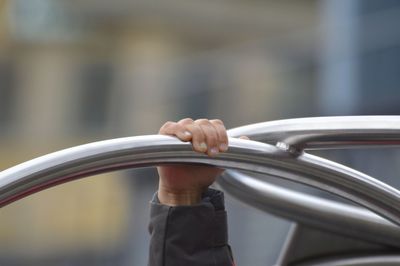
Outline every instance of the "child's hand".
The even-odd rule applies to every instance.
[[[167,165],[165,166],[159,166],[158,170],[160,178],[159,183],[158,196],[161,203],[172,206],[181,205],[192,205],[200,202],[202,193],[208,188],[223,171],[223,170],[215,167],[194,165]],[[159,134],[174,136],[185,142],[191,142],[194,150],[197,152],[204,153],[211,157],[219,155],[218,153],[227,151],[228,147],[228,139],[225,127],[221,120],[213,120],[201,119],[194,121],[189,117],[178,122],[167,122],[160,129]]]

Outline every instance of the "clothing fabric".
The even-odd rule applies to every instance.
[[[150,218],[149,231],[151,236],[149,258],[148,266],[233,266],[234,264],[230,246],[228,245],[227,222],[227,215],[224,204],[224,196],[222,192],[214,189],[208,189],[203,195],[201,203],[189,206],[167,206],[160,203],[156,193],[150,203]]]

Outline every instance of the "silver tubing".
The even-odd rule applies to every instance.
[[[0,206],[4,206],[18,199],[41,190],[58,184],[98,173],[114,170],[171,163],[197,163],[213,165],[218,167],[249,171],[280,177],[305,184],[324,190],[351,200],[367,208],[400,226],[400,192],[393,188],[373,178],[345,166],[304,153],[299,156],[293,156],[289,153],[271,145],[253,141],[230,138],[229,151],[221,154],[215,158],[210,158],[202,154],[196,153],[191,150],[190,144],[181,142],[171,137],[155,135],[108,140],[75,147],[43,156],[0,172]]]
[[[234,137],[245,135],[253,140],[260,141],[272,144],[282,143],[299,151],[306,149],[348,148],[371,146],[379,146],[383,145],[390,146],[400,146],[400,116],[347,116],[345,117],[327,117],[305,118],[292,119],[272,121],[248,125],[232,129],[228,131],[229,136]]]
[[[303,153],[303,149],[352,148],[378,146],[400,146],[400,116],[354,116],[352,117],[326,117],[291,119],[267,122],[243,126],[229,130],[228,134],[232,137],[247,136],[251,139],[272,144],[290,153],[301,161],[311,156],[312,160],[319,158]],[[275,187],[245,175],[228,171],[219,181],[224,190],[251,205],[286,218],[324,229],[329,229],[339,233],[343,232],[349,235],[367,238],[372,235],[377,237],[378,242],[399,246],[398,237],[398,232],[400,228],[384,221],[379,216],[372,216],[368,211],[346,205],[324,200],[318,197],[309,198],[290,190]],[[333,169],[337,166],[327,167],[330,162],[325,160],[320,162],[321,166]]]
[[[317,228],[377,243],[400,247],[400,227],[373,213],[365,209],[291,190],[265,182],[258,180],[236,171],[228,170],[219,178],[219,183],[223,189],[231,195],[252,206],[269,213],[291,220]]]
[[[352,256],[339,258],[323,259],[312,262],[307,262],[294,265],[301,266],[379,266],[396,266],[400,265],[400,254],[386,254],[382,255],[380,254],[378,255]]]

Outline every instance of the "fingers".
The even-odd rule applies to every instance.
[[[219,144],[218,148],[220,152],[224,152],[227,151],[228,147],[228,138],[227,134],[226,129],[222,121],[218,119],[213,119],[215,120],[210,120],[211,124],[213,125],[216,130],[218,136]]]
[[[166,135],[174,136],[178,137],[181,141],[187,142],[192,140],[192,133],[188,130],[187,130],[185,125],[193,122],[193,120],[188,118],[187,119],[183,119],[178,122],[179,123],[169,121],[164,124],[159,130],[159,134]]]
[[[213,120],[201,119],[194,121],[189,118],[180,120],[179,122],[168,122],[163,125],[159,130],[159,134],[175,136],[182,141],[191,141],[194,150],[201,153],[205,153],[210,156],[214,156],[221,152],[227,151],[228,147],[228,138],[225,127],[222,121],[217,119]]]
[[[199,125],[199,126],[203,132],[205,139],[207,147],[207,154],[210,156],[216,156],[219,152],[219,138],[217,130],[214,126],[209,120],[205,119],[200,119],[195,121],[195,124]]]

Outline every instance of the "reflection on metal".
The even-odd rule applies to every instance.
[[[400,228],[387,220],[367,210],[346,204],[333,201],[291,190],[261,181],[235,171],[227,170],[220,178],[219,183],[226,192],[255,207],[262,210],[279,216],[291,220],[317,228],[358,238],[373,242],[400,247]]]
[[[249,125],[236,128],[227,131],[231,137],[236,137],[244,135],[248,136],[251,140],[261,141],[273,144],[280,142],[285,143],[300,150],[307,149],[348,148],[383,145],[392,146],[400,146],[400,116],[348,116],[346,117],[329,117],[307,118],[280,120]]]
[[[163,163],[203,163],[228,168],[257,172],[285,178],[312,186],[336,194],[353,201],[400,225],[400,192],[393,188],[371,177],[339,164],[314,156],[305,154],[295,157],[272,145],[252,141],[236,139],[230,139],[230,148],[228,152],[220,154],[217,158],[210,158],[192,151],[189,144],[178,141],[172,137],[162,136],[143,136],[117,139],[83,145],[53,153],[27,162],[4,171],[0,173],[0,205],[3,206],[15,200],[45,188],[82,177],[102,172],[132,167],[155,165]]]
[[[328,230],[319,230],[318,228],[299,223],[293,223],[294,225],[290,228],[290,232],[287,236],[281,252],[275,264],[277,266],[296,266],[303,265],[304,262],[315,262],[324,259],[343,258],[344,255],[347,259],[351,254],[353,257],[376,254],[388,254],[389,251],[393,254],[399,250],[398,245],[397,247],[377,242],[378,241],[367,241],[361,237],[350,237],[340,232],[336,232]]]
[[[353,207],[290,191],[260,182],[252,178],[229,171],[221,180],[224,187],[240,199],[260,208],[294,220],[329,230],[340,230],[350,235],[362,237],[366,232],[370,232],[373,238],[382,243],[392,244],[399,243],[400,207],[400,191],[358,171],[325,159],[302,152],[303,149],[333,148],[384,145],[400,145],[400,117],[389,116],[369,117],[336,117],[296,119],[257,124],[229,130],[230,136],[246,135],[255,140],[264,141],[268,143],[230,138],[229,151],[213,158],[193,152],[189,144],[181,142],[172,137],[153,135],[108,140],[75,147],[43,156],[0,172],[0,206],[4,206],[16,200],[46,188],[76,179],[107,171],[171,163],[198,163],[265,174],[283,178],[315,187],[332,193],[355,202],[375,213]],[[384,217],[394,223],[387,222]],[[280,144],[275,146],[267,143]]]
[[[379,255],[357,256],[347,257],[341,258],[325,259],[312,262],[308,262],[296,265],[301,266],[396,266],[400,265],[400,255],[396,254],[391,254],[389,255]]]

